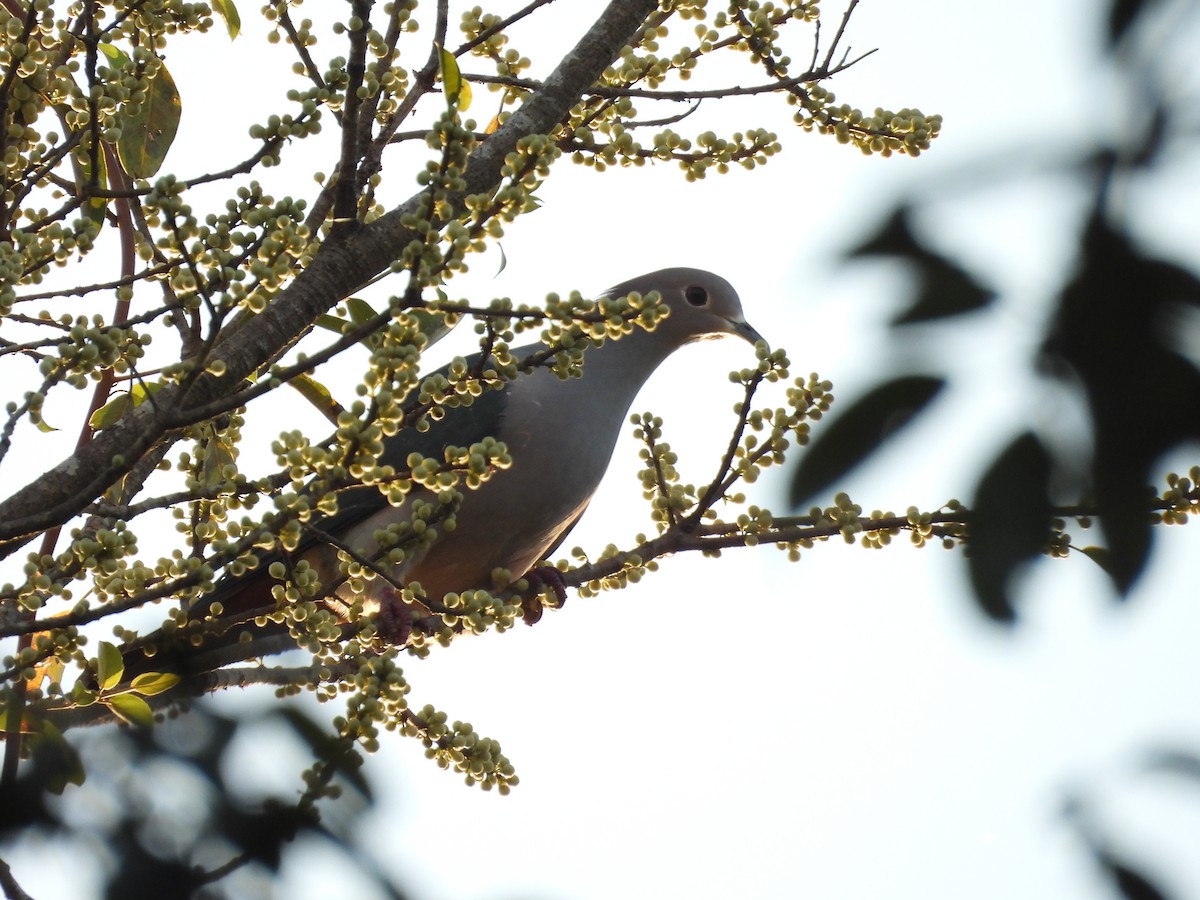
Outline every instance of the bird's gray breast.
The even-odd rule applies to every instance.
[[[465,497],[459,520],[465,522],[485,522],[504,530],[503,550],[516,564],[502,563],[519,575],[527,557],[530,565],[551,548],[585,508],[606,472],[628,404],[616,403],[595,385],[587,386],[587,377],[563,381],[546,369],[538,369],[513,383],[495,435],[507,445],[513,466],[495,474],[489,482]]]

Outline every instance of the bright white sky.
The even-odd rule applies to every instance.
[[[1129,606],[1115,606],[1102,577],[1082,558],[1040,566],[1027,585],[1025,626],[1011,635],[986,625],[972,608],[959,555],[898,545],[880,553],[830,544],[790,565],[773,550],[745,550],[714,561],[679,557],[632,590],[570,603],[531,629],[467,640],[408,667],[415,705],[431,702],[500,741],[522,779],[509,798],[468,788],[424,760],[418,743],[389,736],[369,764],[383,802],[361,825],[368,846],[419,900],[784,897],[859,898],[1097,898],[1107,890],[1058,812],[1067,790],[1081,790],[1121,848],[1181,895],[1200,891],[1200,864],[1186,835],[1200,834],[1200,803],[1166,776],[1140,772],[1140,754],[1151,745],[1200,746],[1193,700],[1200,664],[1186,637],[1200,626],[1184,567],[1198,548],[1192,529],[1163,530],[1153,570]],[[953,390],[925,424],[845,487],[864,508],[936,507],[953,495],[967,500],[981,459],[1017,428],[1070,414],[1061,397],[1047,394],[1032,417],[1023,370],[1055,279],[1069,268],[1081,196],[1038,173],[1043,162],[1121,123],[1123,102],[1097,64],[1097,4],[1072,0],[1030,8],[938,0],[866,1],[854,15],[849,43],[880,52],[831,84],[840,99],[865,108],[913,106],[945,116],[944,134],[920,160],[874,158],[790,128],[780,103],[737,106],[725,130],[764,124],[779,133],[786,151],[763,168],[689,185],[671,168],[597,174],[565,163],[542,192],[543,208],[509,229],[504,273],[490,254],[452,287],[477,301],[504,294],[523,301],[575,287],[592,293],[639,272],[676,264],[709,267],[733,281],[756,328],[793,358],[796,373],[818,371],[846,396],[920,360],[879,327],[903,288],[891,266],[841,266],[836,253],[873,228],[894,198],[920,188],[939,201],[928,225],[946,251],[963,254],[1004,292],[1002,306],[962,333],[959,347],[930,343],[930,369],[954,374]],[[737,392],[724,375],[753,357],[736,341],[690,347],[662,368],[635,407],[662,414],[684,470],[700,481],[724,445]],[[251,32],[230,47],[219,34],[202,39],[213,78],[201,95],[181,74],[186,129],[169,164],[185,174],[225,161],[197,108],[220,108],[252,86],[268,106],[276,95]],[[594,551],[648,529],[636,479],[636,446],[625,440],[593,509],[569,541]],[[1180,160],[1174,193],[1173,204],[1141,207],[1148,234],[1194,254],[1195,161]],[[321,849],[293,854],[281,897],[329,896]],[[980,183],[979,157],[1028,160],[1029,175],[1009,183]],[[555,39],[574,41],[596,3],[558,3]],[[246,780],[286,784],[299,766],[259,758]],[[756,484],[750,499],[784,513],[783,476]],[[491,97],[478,90],[473,115],[489,117]],[[532,40],[516,43],[537,61]]]

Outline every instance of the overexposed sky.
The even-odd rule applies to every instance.
[[[1152,743],[1200,747],[1193,692],[1200,666],[1187,638],[1200,624],[1183,571],[1198,547],[1192,529],[1162,529],[1153,569],[1129,605],[1113,605],[1106,583],[1082,557],[1037,567],[1027,583],[1024,627],[1009,635],[989,626],[973,611],[959,554],[898,544],[878,553],[832,543],[807,552],[797,565],[767,548],[666,561],[658,574],[625,591],[569,603],[534,627],[466,640],[406,667],[416,707],[428,701],[500,741],[522,781],[508,798],[470,788],[423,759],[419,743],[390,736],[368,763],[383,800],[361,825],[366,845],[421,900],[599,900],[603,898],[1100,898],[1107,889],[1058,811],[1068,790],[1083,792],[1120,846],[1182,896],[1200,892],[1200,866],[1185,836],[1200,833],[1200,804],[1163,777],[1139,772],[1139,753]],[[552,290],[596,292],[637,273],[671,265],[700,265],[723,274],[740,290],[749,320],[774,344],[788,348],[796,374],[817,370],[847,397],[915,361],[880,325],[900,296],[899,270],[884,264],[843,266],[836,255],[875,227],[896,197],[919,189],[931,198],[928,232],[1002,290],[1002,302],[929,363],[955,380],[927,422],[845,486],[864,508],[936,507],[953,495],[968,500],[980,460],[1016,429],[1070,412],[1054,394],[1030,416],[1024,370],[1057,278],[1069,269],[1083,195],[1043,173],[1050,161],[1119,126],[1126,108],[1098,63],[1097,4],[1071,0],[1031,8],[934,0],[863,0],[848,30],[851,45],[880,51],[830,86],[855,106],[913,106],[945,116],[944,134],[922,158],[878,159],[789,127],[787,109],[768,98],[733,109],[726,130],[764,125],[779,133],[785,149],[764,168],[689,184],[669,166],[598,174],[564,162],[540,194],[544,207],[509,228],[504,272],[492,251],[451,284],[452,295],[533,300]],[[754,357],[733,341],[691,346],[666,363],[634,407],[662,414],[682,470],[699,482],[725,445],[738,392],[725,375]],[[212,167],[211,119],[197,113],[254,84],[246,105],[273,106],[249,8],[246,35],[231,46],[219,35],[190,39],[178,66],[200,47],[221,57],[202,93],[175,71],[185,98],[184,130],[168,164],[184,175]],[[637,446],[624,438],[593,508],[569,540],[594,552],[649,528],[636,478]],[[1137,213],[1151,238],[1167,233],[1173,253],[1196,252],[1185,236],[1199,181],[1179,177],[1173,194],[1149,184]],[[282,897],[328,896],[320,848],[303,848],[288,860]],[[538,38],[573,42],[598,4],[563,0],[554,30],[514,41],[535,60]],[[979,157],[1023,159],[1030,174],[1010,182],[979,183]],[[756,484],[749,499],[785,513],[783,475]],[[277,192],[310,190],[287,167],[267,176]],[[278,777],[278,766],[263,757],[246,762],[246,779]],[[478,89],[473,114],[486,120],[492,98]],[[266,421],[257,426],[265,436],[292,424]],[[397,200],[408,192],[404,178],[390,175]]]

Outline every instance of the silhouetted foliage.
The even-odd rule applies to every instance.
[[[1040,439],[1032,433],[1016,440],[989,463],[975,493],[977,508],[968,507],[968,563],[979,608],[992,620],[1011,623],[1017,618],[1010,587],[1017,570],[1040,552],[1066,553],[1066,538],[1052,529],[1053,518],[1099,521],[1106,545],[1081,549],[1108,574],[1119,596],[1126,595],[1144,569],[1151,547],[1156,513],[1171,505],[1152,488],[1165,454],[1200,438],[1200,371],[1180,346],[1180,327],[1200,310],[1200,278],[1183,266],[1162,260],[1131,237],[1122,215],[1119,187],[1135,174],[1153,168],[1170,136],[1179,113],[1150,71],[1152,61],[1127,51],[1120,72],[1143,93],[1149,116],[1123,136],[1123,146],[1086,149],[1062,175],[1090,187],[1094,205],[1078,238],[1077,268],[1058,291],[1040,350],[1029,360],[1029,371],[1064,382],[1080,396],[1090,422],[1091,442]],[[797,505],[862,462],[894,433],[893,421],[919,418],[944,378],[932,373],[888,380],[834,409],[834,421],[821,429],[793,472],[790,499]],[[968,268],[935,251],[911,226],[917,200],[904,198],[876,232],[848,252],[848,259],[882,256],[901,260],[916,276],[916,290],[890,324],[896,342],[904,342],[916,322],[930,329],[948,329],[958,314],[986,309],[996,297]],[[1154,4],[1117,2],[1111,8],[1111,39],[1117,43]]]

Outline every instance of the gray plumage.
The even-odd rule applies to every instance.
[[[414,554],[390,574],[402,582],[419,582],[428,598],[439,601],[446,592],[490,587],[493,569],[504,568],[519,578],[559,544],[584,511],[602,479],[632,402],[653,371],[675,350],[697,340],[735,334],[751,342],[762,339],[744,320],[739,298],[729,282],[704,270],[672,267],[631,279],[604,292],[610,298],[658,290],[671,312],[652,332],[643,329],[585,350],[582,378],[561,379],[545,367],[521,375],[499,390],[486,391],[469,406],[447,408],[444,418],[425,432],[407,429],[386,440],[381,462],[403,471],[412,452],[439,459],[446,445],[465,447],[490,435],[506,443],[513,466],[497,473],[476,490],[464,490],[454,530],[441,533],[427,550]],[[390,523],[409,521],[413,500],[432,496],[425,488],[415,488],[400,507],[391,507],[377,488],[360,486],[341,495],[338,514],[313,524],[370,559],[377,551],[372,535]],[[227,615],[271,605],[270,583],[261,566],[256,577],[222,582],[215,593],[201,602],[220,599]],[[316,568],[325,586],[339,583],[337,551],[327,545],[302,545],[298,553]],[[383,579],[375,579],[371,588],[381,606],[392,589]],[[535,344],[512,351],[518,360],[542,345]],[[348,602],[348,586],[343,584],[337,591]]]

